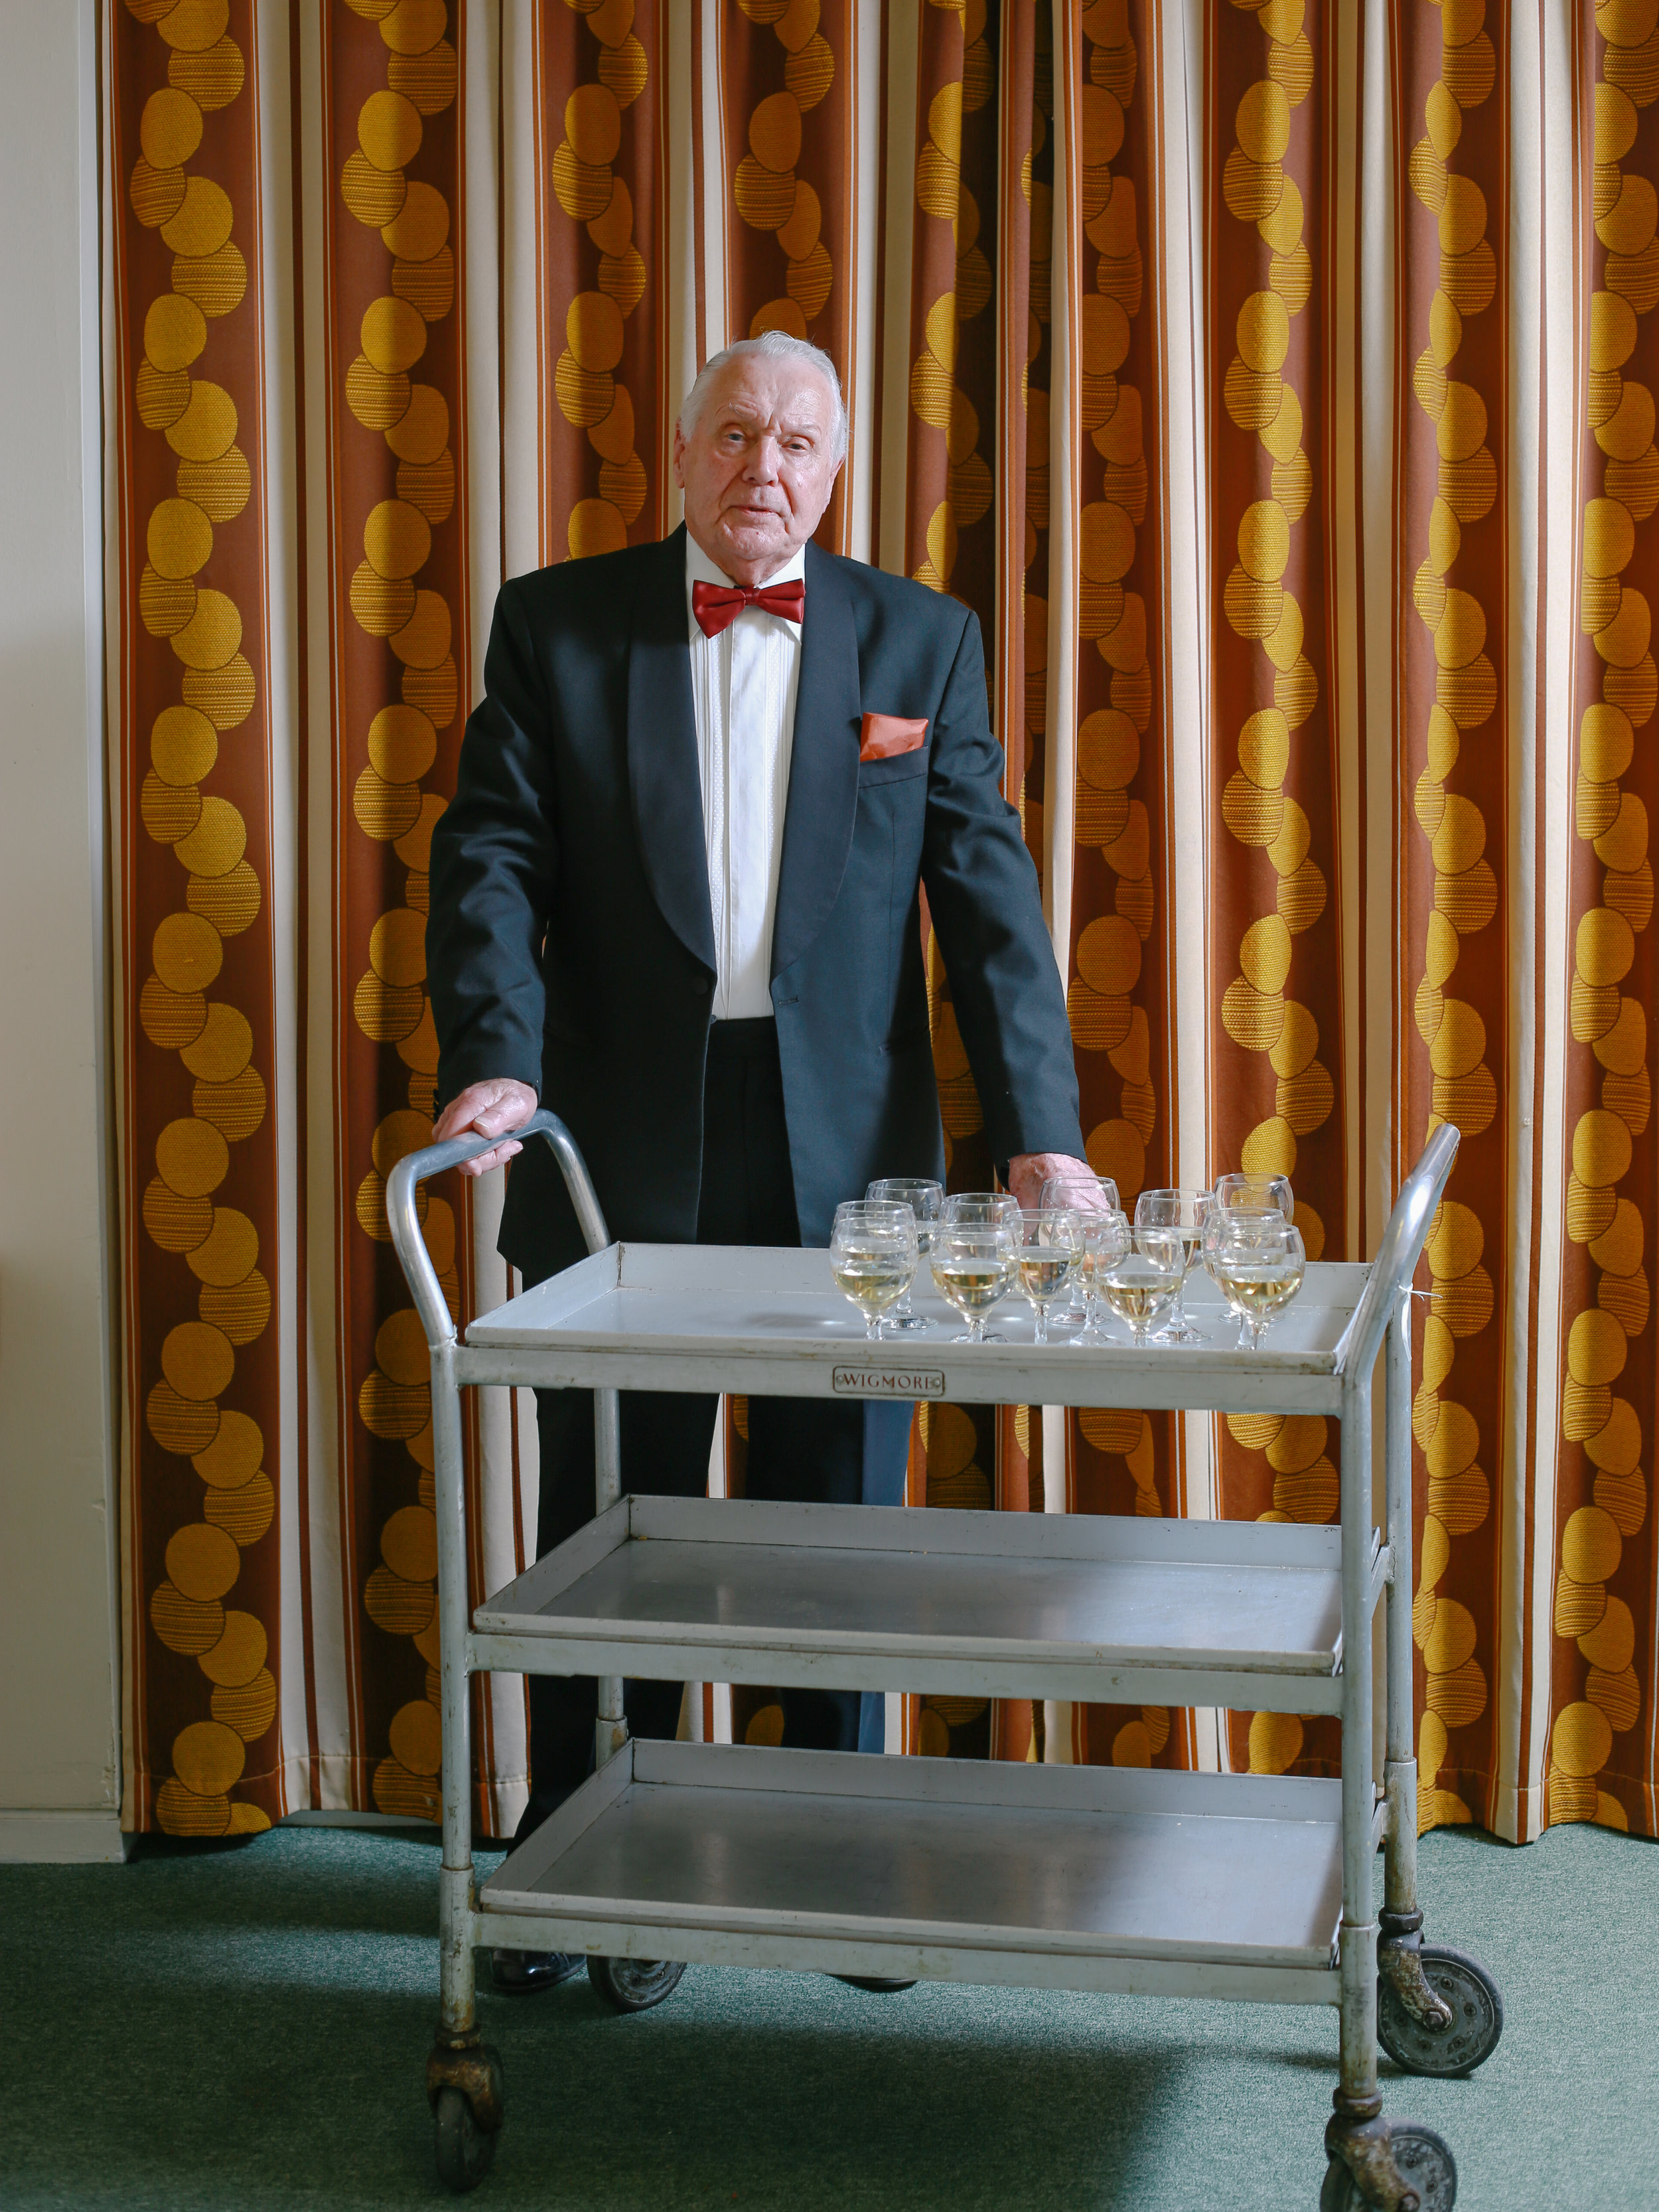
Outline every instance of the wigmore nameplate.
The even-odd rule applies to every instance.
[[[919,1368],[883,1368],[838,1365],[832,1370],[832,1389],[836,1394],[900,1400],[942,1399],[946,1393],[944,1370]]]

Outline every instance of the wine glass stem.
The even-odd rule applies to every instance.
[[[1035,1343],[1040,1346],[1046,1345],[1048,1341],[1046,1307],[1039,1305],[1036,1309]]]
[[[882,1341],[882,1317],[878,1314],[866,1316],[866,1340],[875,1342]]]
[[[984,1342],[986,1322],[982,1317],[970,1318],[969,1327],[970,1341],[976,1344]]]

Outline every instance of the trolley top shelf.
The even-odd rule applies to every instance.
[[[990,1326],[1001,1342],[957,1344],[960,1320],[918,1277],[913,1303],[930,1328],[870,1344],[860,1316],[833,1285],[827,1251],[613,1243],[473,1322],[457,1362],[458,1380],[569,1387],[724,1390],[755,1395],[948,1400],[972,1402],[1304,1412],[1335,1411],[1353,1322],[1370,1272],[1362,1264],[1310,1264],[1302,1291],[1255,1351],[1236,1349],[1237,1325],[1206,1276],[1188,1279],[1188,1314],[1208,1340],[1200,1346],[1134,1348],[1128,1338],[1086,1351],[1064,1337],[1038,1347],[1030,1306],[1012,1296],[996,1309]]]

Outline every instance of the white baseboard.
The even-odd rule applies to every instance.
[[[118,1812],[112,1810],[0,1810],[0,1863],[120,1863],[130,1856],[132,1839],[121,1832]]]

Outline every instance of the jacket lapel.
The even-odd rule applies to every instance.
[[[690,673],[684,586],[685,535],[683,526],[653,550],[658,557],[642,568],[633,605],[628,686],[627,750],[634,817],[647,878],[660,912],[690,952],[713,973],[716,965],[703,827],[703,812]]]
[[[775,979],[808,951],[835,906],[849,854],[857,809],[861,700],[857,636],[852,606],[837,564],[809,540],[806,549],[806,596],[789,781],[775,918],[771,972]]]

